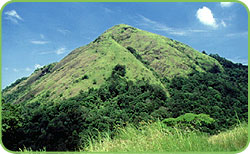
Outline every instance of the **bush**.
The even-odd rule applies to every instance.
[[[82,80],[88,79],[89,78],[88,75],[85,74],[82,78]]]
[[[208,115],[204,114],[197,114],[189,113],[185,113],[185,114],[180,116],[176,118],[168,118],[163,120],[163,124],[164,123],[168,126],[176,127],[180,127],[185,129],[187,128],[193,130],[195,129],[202,130],[204,129],[201,127],[206,127],[213,123],[215,120]]]
[[[116,75],[124,77],[126,73],[126,69],[124,65],[117,64],[113,69],[112,73],[112,77],[116,76]]]

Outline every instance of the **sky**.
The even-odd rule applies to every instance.
[[[103,3],[97,2],[98,3],[83,2],[77,3],[73,2],[63,3],[16,2],[11,3],[4,7],[1,18],[2,22],[2,89],[22,77],[29,76],[34,70],[43,66],[54,62],[58,62],[73,50],[89,43],[94,40],[105,31],[115,25],[120,24],[127,24],[137,28],[158,34],[184,43],[199,51],[205,51],[209,54],[216,54],[238,63],[248,64],[248,16],[246,8],[241,3],[223,2],[211,2],[207,3],[197,2],[157,2],[124,3],[126,2],[117,3],[107,2]]]

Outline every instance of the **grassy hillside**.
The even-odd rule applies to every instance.
[[[76,49],[59,62],[48,65],[34,72],[32,75],[18,83],[6,88],[3,92],[3,96],[6,102],[18,103],[23,102],[35,102],[49,95],[48,99],[56,101],[66,99],[77,95],[81,90],[85,91],[91,88],[99,88],[110,75],[114,66],[118,64],[126,65],[127,69],[126,78],[133,81],[143,79],[148,80],[153,84],[158,84],[165,88],[161,82],[163,78],[170,79],[176,76],[184,76],[194,71],[204,72],[209,70],[216,66],[221,70],[223,70],[218,61],[208,56],[197,51],[186,45],[159,35],[137,29],[130,26],[121,24],[113,27],[108,30],[101,35],[94,41],[87,45]]]
[[[188,74],[195,70],[198,71],[209,71],[212,67],[216,65],[222,69],[220,65],[216,60],[212,58],[207,55],[203,54],[184,44],[175,40],[169,39],[169,38],[152,33],[138,29],[132,27],[127,25],[121,24],[122,25],[117,25],[106,31],[100,38],[108,38],[110,37],[120,44],[125,47],[131,47],[136,50],[141,57],[146,61],[147,61],[149,66],[155,71],[162,76],[170,78],[176,77],[176,76]]]
[[[153,84],[146,80],[140,80],[134,81],[126,79],[126,65],[116,65],[107,81],[97,89],[90,89],[87,91],[82,91],[76,96],[58,102],[48,101],[49,94],[34,103],[20,103],[16,104],[10,103],[3,103],[2,110],[3,136],[3,142],[6,147],[12,150],[16,150],[23,149],[24,146],[33,150],[45,149],[49,151],[77,151],[80,146],[88,146],[90,138],[96,140],[99,134],[109,134],[111,139],[116,137],[117,129],[131,124],[137,127],[144,122],[154,122],[161,119],[167,125],[173,127],[177,126],[184,130],[187,126],[194,130],[198,130],[204,134],[208,134],[212,135],[229,129],[240,121],[246,121],[248,117],[247,114],[247,85],[244,80],[238,80],[238,78],[232,78],[233,82],[229,80],[229,74],[241,71],[242,79],[247,78],[247,72],[243,71],[246,67],[239,67],[237,71],[225,69],[227,73],[201,73],[197,72],[187,77],[180,77],[172,79],[168,86],[169,88],[170,97],[167,97],[166,93],[161,85]],[[192,139],[187,138],[184,142],[188,142]],[[234,138],[241,143],[240,138]],[[234,64],[233,66],[238,68],[238,65]]]
[[[236,64],[217,55],[209,55],[201,53],[182,43],[151,33],[147,32],[125,25],[117,25],[106,31],[90,44],[76,49],[58,63],[50,64],[36,70],[30,76],[18,80],[3,90],[2,109],[2,140],[6,148],[15,151],[27,149],[38,150],[45,149],[49,151],[77,151],[81,148],[88,151],[133,151],[137,149],[142,151],[234,151],[242,148],[246,138],[246,125],[239,126],[236,130],[231,130],[237,123],[247,121],[248,117],[248,67],[241,64]],[[238,143],[232,146],[230,142]],[[106,139],[102,134],[107,134]]]
[[[156,123],[144,124],[139,127],[134,126],[130,125],[124,128],[118,128],[119,130],[117,134],[113,139],[107,133],[102,136],[100,135],[97,140],[89,140],[89,145],[85,147],[81,147],[82,151],[93,152],[188,152],[192,151],[199,152],[234,152],[242,150],[246,146],[248,138],[248,129],[247,124],[241,124],[230,130],[222,132],[217,135],[210,136],[207,134],[195,131],[184,130],[177,128],[167,127],[161,122],[154,122]]]

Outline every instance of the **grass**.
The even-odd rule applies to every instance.
[[[108,133],[99,133],[98,139],[89,138],[88,146],[83,146],[79,148],[80,152],[238,152],[246,147],[248,139],[248,127],[246,123],[239,124],[234,128],[220,133],[216,135],[210,136],[207,134],[195,131],[183,130],[177,128],[167,127],[161,122],[156,122],[154,123],[141,123],[141,126],[137,127],[130,125],[124,128],[117,128],[117,135],[112,139]],[[35,153],[46,152],[46,147],[38,151],[34,151],[29,148],[25,148],[20,152],[30,152]]]
[[[155,122],[157,123],[147,124],[138,128],[134,126],[130,125],[124,128],[120,128],[117,135],[113,139],[107,134],[105,134],[105,137],[100,137],[96,140],[90,139],[89,142],[89,146],[83,147],[83,151],[92,152],[196,152],[200,152],[239,151],[245,147],[248,139],[248,133],[247,124],[241,124],[234,128],[234,129],[219,133],[218,135],[210,136],[204,133],[191,131],[185,131],[175,128],[167,128],[160,122]]]
[[[38,153],[37,154],[46,152],[46,148],[44,148],[40,150],[35,151],[30,148],[28,148],[24,147],[24,149],[20,149],[20,152],[26,153],[30,153],[34,154]]]
[[[124,28],[131,27],[127,25],[122,24],[115,26],[103,34],[105,37],[112,36],[121,45],[125,47],[129,46],[135,49],[139,52],[143,59],[148,59],[155,71],[160,74],[167,77],[172,78],[177,75],[185,76],[193,71],[194,67],[198,71],[206,71],[213,67],[212,66],[216,65],[222,70],[221,65],[214,59],[204,54],[202,54],[198,51],[180,42],[149,32],[138,29],[133,31],[127,30],[124,33]],[[127,35],[130,35],[130,37],[124,40],[120,38]],[[158,60],[153,57],[161,55]]]
[[[209,140],[209,143],[218,145],[224,149],[226,151],[237,151],[244,148],[246,145],[248,138],[248,133],[247,124],[241,124],[231,130],[229,130],[225,132],[221,132],[220,134],[209,137],[208,142]]]

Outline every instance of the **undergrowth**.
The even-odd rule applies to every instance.
[[[199,152],[238,151],[242,149],[246,146],[248,138],[247,123],[240,124],[231,130],[219,133],[219,134],[211,136],[207,134],[192,130],[184,130],[173,127],[166,127],[163,123],[159,122],[149,124],[145,124],[139,127],[137,127],[130,125],[124,128],[119,128],[117,135],[112,139],[111,138],[108,133],[100,136],[97,140],[93,140],[90,138],[88,146],[81,148],[81,151],[94,152],[192,152],[190,151]]]

